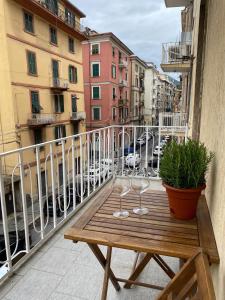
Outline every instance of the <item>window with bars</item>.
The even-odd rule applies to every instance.
[[[96,121],[101,120],[101,107],[92,107],[92,120]]]
[[[73,38],[69,37],[68,40],[68,44],[69,52],[74,53],[75,53],[75,42]]]
[[[31,51],[27,51],[27,58],[28,74],[31,75],[37,75],[37,70],[36,55],[35,53]]]
[[[92,89],[92,99],[100,99],[100,87],[98,86],[93,86]]]
[[[39,97],[39,92],[37,91],[31,91],[31,99],[32,109],[32,113],[35,114],[40,113],[41,109]]]
[[[100,63],[92,63],[92,77],[99,77],[100,75]]]
[[[115,79],[116,79],[116,65],[112,65],[112,78]]]
[[[99,44],[92,44],[91,47],[91,54],[94,55],[98,54],[101,52],[99,51],[100,49],[99,50],[100,46]]]
[[[64,95],[62,94],[56,94],[55,96],[54,94],[55,106],[55,112],[58,113],[63,113],[64,111]]]
[[[77,68],[73,66],[70,65],[69,68],[69,81],[72,83],[77,83],[78,80],[77,75]]]
[[[58,41],[57,40],[57,29],[51,26],[49,27],[50,35],[50,43],[56,45],[57,45]]]
[[[34,28],[33,19],[34,21],[33,15],[25,11],[24,12],[24,29],[25,31],[30,33],[34,33]]]

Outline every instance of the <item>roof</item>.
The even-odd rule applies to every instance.
[[[141,59],[137,56],[135,55],[131,55],[130,58],[131,60],[135,60],[139,62],[141,65],[142,63],[142,67],[143,66],[146,68],[149,66]]]
[[[81,18],[83,18],[87,16],[73,4],[68,0],[62,0],[63,3]]]
[[[88,36],[88,37],[90,40],[98,38],[109,38],[111,39],[130,55],[134,54],[133,53],[132,50],[131,50],[116,36],[111,32],[107,32],[105,33],[98,33]]]

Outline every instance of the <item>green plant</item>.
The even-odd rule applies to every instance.
[[[165,146],[164,151],[163,157],[160,164],[160,176],[164,183],[176,188],[196,188],[205,184],[205,177],[208,167],[208,166],[214,155],[212,152],[208,152],[204,144],[189,139],[186,143],[184,142],[179,144],[175,141],[170,142]]]

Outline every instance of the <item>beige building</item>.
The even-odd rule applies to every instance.
[[[145,74],[147,66],[145,62],[144,62],[138,57],[134,55],[130,55],[131,67],[131,101],[130,114],[131,124],[136,125],[144,125],[144,114],[145,94],[145,89],[144,82]]]
[[[180,0],[181,1],[166,0],[172,4],[179,4],[186,7],[182,14],[187,11],[192,12],[191,24],[193,24],[192,41],[192,48],[190,57],[191,61],[189,92],[189,97],[186,102],[190,102],[189,134],[192,138],[197,139],[204,143],[208,149],[215,153],[215,158],[210,168],[207,180],[206,196],[214,230],[220,258],[220,265],[212,265],[211,269],[213,278],[216,295],[216,299],[220,300],[224,300],[225,290],[225,255],[224,251],[225,247],[225,184],[224,180],[225,164],[225,128],[224,130],[225,121],[224,117],[225,113],[225,46],[225,2],[217,0],[212,1],[208,0],[195,0],[192,5],[190,1]],[[187,83],[184,88],[188,91]]]
[[[0,39],[1,43],[0,56],[0,151],[4,152],[14,149],[40,143],[85,131],[85,125],[83,75],[83,65],[81,41],[85,39],[79,19],[86,16],[67,0],[53,1],[42,0],[36,1],[26,0],[1,0],[0,5]],[[10,166],[14,166],[18,157],[12,157],[4,161],[5,174],[11,174]],[[30,151],[24,159],[27,165],[35,167],[36,157],[34,151]],[[42,163],[49,152],[49,147],[44,147],[39,148]],[[62,151],[59,142],[54,149],[60,158]],[[33,181],[36,185],[36,176]]]

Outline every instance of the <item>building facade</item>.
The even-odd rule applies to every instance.
[[[131,124],[136,125],[143,125],[145,121],[144,117],[145,109],[145,87],[144,82],[145,78],[145,74],[147,66],[140,58],[134,55],[132,55],[131,57],[130,55],[131,67],[131,99],[130,112],[130,116]]]
[[[75,134],[86,130],[85,125],[83,77],[83,65],[81,41],[86,40],[79,19],[86,16],[68,1],[60,0],[49,1],[13,0],[3,0],[0,4],[0,33],[1,37],[0,60],[0,114],[1,130],[0,151],[4,152],[14,149],[44,142]],[[49,152],[49,147],[41,146],[38,154],[30,151],[24,159],[24,163],[35,170],[36,164],[36,155],[40,155],[42,163]],[[62,145],[55,143],[54,152],[59,158],[59,166],[56,166],[56,172],[60,172],[61,168]],[[19,157],[13,156],[8,160],[4,162],[5,173],[12,173],[10,166],[15,164]],[[42,172],[43,182],[48,172]],[[36,186],[36,176],[33,176],[33,185]]]
[[[225,2],[217,0],[213,1],[207,0],[202,0],[190,1],[180,0],[180,6],[186,6],[184,12],[189,12],[189,18],[185,20],[183,25],[188,27],[191,22],[192,26],[192,45],[190,58],[192,63],[186,83],[183,83],[183,92],[186,96],[189,110],[189,136],[204,143],[209,150],[214,152],[214,160],[210,167],[207,177],[206,197],[220,257],[220,263],[217,265],[212,265],[211,270],[217,300],[223,300],[225,293],[225,257],[224,253],[225,245],[225,204],[224,200],[225,196],[224,182],[225,162],[225,152],[224,154],[225,142],[224,118],[225,112],[225,70],[224,66],[225,56],[225,30]],[[170,0],[171,5],[176,1]]]
[[[113,124],[126,124],[130,122],[130,97],[131,69],[130,56],[134,53],[112,33],[105,33],[99,34],[94,31],[88,30],[88,41],[83,41],[84,73],[85,106],[87,115],[87,128],[91,129],[106,126]]]

